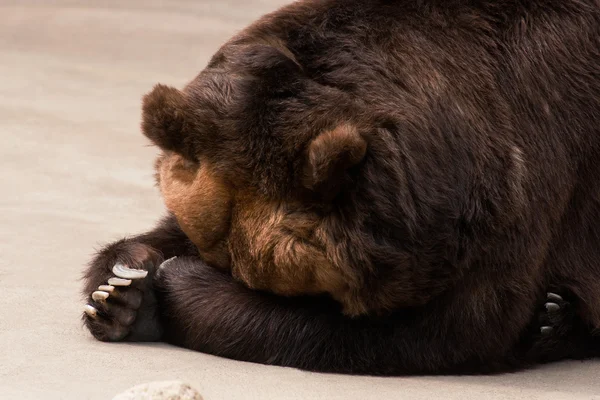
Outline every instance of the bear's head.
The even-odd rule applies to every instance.
[[[379,94],[384,113],[333,85],[318,84],[284,47],[273,43],[227,44],[213,58],[207,68],[182,90],[158,84],[144,99],[142,129],[145,135],[163,151],[156,163],[158,183],[166,205],[208,263],[227,270],[251,288],[270,290],[285,295],[328,293],[341,302],[347,315],[424,304],[460,275],[457,271],[478,255],[476,244],[511,221],[519,206],[522,163],[506,140],[477,131],[495,127],[487,120],[496,116],[491,110],[453,92],[439,97],[440,105],[427,105],[422,98],[388,101],[385,93]],[[452,108],[456,101],[462,101],[461,106]]]
[[[335,203],[345,190],[352,186],[353,170],[359,167],[367,151],[368,143],[352,113],[352,104],[337,91],[320,87],[303,78],[302,70],[293,59],[273,46],[257,44],[228,47],[217,54],[207,69],[181,91],[164,85],[158,85],[144,97],[142,129],[145,135],[163,151],[156,161],[157,181],[166,205],[188,237],[195,243],[204,259],[214,266],[232,270],[233,274],[252,288],[271,290],[284,295],[329,293],[340,300],[348,296],[353,282],[360,280],[360,275],[347,266],[342,254],[336,254],[334,235],[343,224],[332,212]]]

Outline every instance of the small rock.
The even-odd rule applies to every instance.
[[[177,381],[165,381],[161,382],[153,382],[137,385],[119,394],[112,399],[114,400],[203,400],[202,396],[194,389],[189,385],[185,383]]]

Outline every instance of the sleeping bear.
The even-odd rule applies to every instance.
[[[326,372],[386,375],[425,373],[481,373],[506,371],[546,361],[600,356],[600,74],[600,5],[597,0],[511,0],[495,1],[423,0],[308,0],[296,2],[262,18],[228,41],[213,57],[205,69],[182,90],[159,84],[143,99],[142,132],[162,151],[156,162],[156,179],[169,213],[152,231],[113,243],[100,251],[86,272],[84,323],[96,338],[107,341],[165,341],[191,349],[235,359]]]

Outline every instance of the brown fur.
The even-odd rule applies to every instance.
[[[186,234],[198,247],[206,261],[217,267],[228,268],[230,263],[230,258],[225,247],[229,227],[231,208],[231,199],[230,188],[216,177],[210,166],[204,165],[200,170],[197,163],[185,159],[177,154],[167,153],[158,159],[156,166],[159,186],[164,198],[167,208],[179,216],[178,220],[181,227]]]
[[[546,90],[557,94],[559,87],[552,89],[522,68],[517,76],[510,66],[526,44],[496,41],[500,31],[518,37],[520,26],[494,19],[499,9],[487,5],[487,16],[476,9],[434,6],[424,23],[430,35],[410,34],[410,24],[400,23],[359,36],[342,30],[336,33],[319,26],[317,36],[338,35],[336,44],[315,42],[327,56],[302,50],[315,39],[288,39],[305,33],[301,21],[321,9],[296,5],[294,13],[266,17],[226,44],[202,73],[181,92],[159,85],[144,101],[144,133],[158,145],[197,161],[195,173],[211,168],[211,176],[231,194],[231,209],[224,211],[217,197],[201,195],[196,182],[184,197],[196,200],[170,208],[183,227],[196,226],[190,236],[208,260],[230,258],[235,275],[252,288],[270,290],[280,294],[314,293],[324,288],[343,304],[346,313],[354,315],[423,304],[446,289],[474,262],[480,263],[480,251],[508,246],[518,252],[509,238],[531,236],[530,243],[519,243],[526,255],[503,262],[518,273],[536,276],[555,226],[568,203],[568,191],[553,187],[552,179],[540,180],[537,175],[562,157],[569,158],[577,151],[578,133],[571,144],[555,144],[552,152],[533,139],[559,114],[548,115],[549,100],[518,119],[513,116],[522,103],[547,98]],[[218,227],[236,240],[225,239],[219,257],[202,250],[202,237]],[[535,203],[549,198],[554,199],[544,215],[531,213]],[[180,183],[174,194],[161,187],[168,206],[184,192]],[[275,254],[275,243],[283,238],[294,252]],[[442,36],[443,18],[454,19],[458,28]],[[520,79],[523,86],[536,85],[535,93],[509,88]],[[373,5],[352,10],[383,18]],[[546,68],[549,74],[558,74],[544,57],[534,69]],[[573,70],[573,79],[590,78],[589,71]],[[336,277],[335,282],[320,282],[318,277]],[[535,24],[522,40],[537,34]],[[565,180],[574,166],[565,163]],[[562,7],[574,9],[585,6],[579,3]],[[587,115],[569,117],[581,122]],[[387,7],[395,14],[403,8]],[[501,82],[511,75],[514,81]]]
[[[227,272],[210,273],[199,259],[182,259],[161,284],[171,341],[188,347],[237,358],[324,370],[355,371],[382,373],[504,368],[533,358],[522,347],[544,289],[558,285],[573,294],[584,332],[562,352],[532,359],[589,356],[597,353],[597,339],[589,332],[600,327],[600,180],[600,5],[597,0],[458,1],[424,0],[374,1],[299,1],[257,21],[223,46],[203,71],[181,91],[159,85],[143,99],[143,132],[165,152],[158,164],[161,191],[170,210],[203,259],[227,270],[247,287],[287,295],[327,293],[342,305],[344,313],[356,319],[339,316],[325,299],[322,313],[313,302],[258,295],[227,279]],[[265,347],[260,347],[259,323],[269,316],[279,325],[264,328]],[[323,360],[304,345],[323,350],[330,346],[335,356]],[[219,283],[220,291],[210,288],[210,278]],[[265,350],[253,349],[244,338]],[[289,345],[289,354],[276,348]]]
[[[359,163],[364,157],[367,150],[367,143],[361,136],[356,127],[348,124],[342,124],[334,129],[322,133],[310,142],[305,159],[303,183],[307,188],[320,193],[325,201],[330,201],[338,194],[340,182],[344,180],[344,175],[349,168]]]

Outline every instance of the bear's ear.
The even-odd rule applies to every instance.
[[[160,84],[157,84],[152,91],[143,97],[142,114],[142,130],[145,136],[162,149],[177,152],[183,155],[187,155],[186,141],[190,127],[190,113],[189,106],[184,94],[175,88]]]
[[[323,197],[330,200],[338,193],[346,177],[346,173],[349,168],[361,162],[366,153],[367,143],[354,125],[346,124],[340,124],[335,128],[320,134],[310,142],[306,156],[303,174],[303,180],[304,186],[316,192],[320,192]]]

